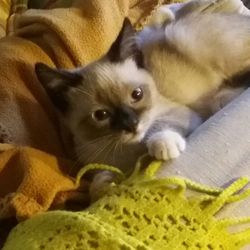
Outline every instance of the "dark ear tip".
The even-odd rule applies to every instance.
[[[124,20],[123,24],[123,28],[127,28],[135,30],[134,29],[134,28],[129,18],[127,17],[125,17]]]
[[[47,65],[43,63],[39,62],[35,64],[35,72],[38,73],[42,72],[43,71],[47,71],[45,70],[52,69]]]
[[[43,85],[47,86],[50,81],[56,76],[56,71],[54,69],[47,65],[41,62],[37,62],[39,63],[36,63],[34,69],[35,69],[35,73],[38,79]]]
[[[124,24],[128,24],[132,26],[132,24],[129,18],[127,17],[125,17],[124,20]]]

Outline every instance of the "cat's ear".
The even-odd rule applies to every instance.
[[[60,70],[54,69],[42,63],[36,63],[35,68],[36,75],[38,79],[41,83],[45,89],[52,102],[58,110],[64,113],[68,110],[69,106],[69,99],[68,94],[69,90],[73,87],[75,87],[80,84],[82,80],[82,76],[79,74],[72,72],[71,72],[64,70]]]
[[[139,49],[136,40],[136,32],[134,28],[128,18],[125,18],[123,24],[122,28],[116,40],[115,40],[107,54],[108,57],[111,62],[115,62],[115,63],[124,61],[128,58],[133,58],[139,67],[143,67],[143,58],[142,53]]]

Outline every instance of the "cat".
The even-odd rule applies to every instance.
[[[118,167],[129,174],[139,156],[147,152],[156,159],[165,160],[173,159],[179,156],[186,146],[186,137],[206,119],[245,89],[234,83],[230,85],[231,81],[240,79],[247,74],[249,69],[250,21],[249,17],[232,14],[211,13],[207,14],[199,14],[195,13],[178,18],[164,26],[151,27],[137,35],[127,18],[118,37],[104,57],[84,67],[72,70],[54,69],[42,63],[36,63],[35,68],[37,76],[57,110],[62,122],[71,132],[78,161],[83,164],[93,162],[110,164]],[[109,182],[113,177],[109,173],[106,178],[102,173],[95,176],[97,185],[93,189],[100,189],[100,183]]]
[[[107,55],[98,61],[84,67],[69,71],[53,69],[41,63],[36,64],[35,69],[38,78],[45,88],[53,103],[59,112],[60,119],[70,131],[73,137],[78,161],[83,164],[93,162],[104,163],[117,166],[125,172],[131,170],[126,168],[133,166],[140,155],[147,152],[154,157],[161,160],[166,160],[178,157],[181,151],[185,149],[185,137],[201,123],[201,118],[191,109],[170,100],[160,94],[150,73],[143,68],[141,54],[131,42],[130,38],[136,35],[129,21],[125,20],[123,28]]]

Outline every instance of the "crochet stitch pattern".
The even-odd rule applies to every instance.
[[[241,200],[250,195],[249,189],[238,193],[248,182],[248,178],[242,177],[225,189],[211,188],[180,177],[156,178],[155,174],[162,163],[155,161],[150,164],[145,171],[140,171],[140,165],[138,164],[133,174],[127,179],[118,184],[111,184],[107,192],[101,199],[94,203],[87,209],[81,212],[54,211],[38,215],[18,225],[10,234],[3,250],[94,250],[164,250],[168,249],[175,250],[236,250],[250,243],[250,229],[235,233],[230,233],[227,227],[250,222],[250,218],[217,219],[214,215],[228,203]],[[86,167],[78,174],[78,181],[88,169],[106,169],[119,171],[112,167],[95,164]],[[187,190],[196,190],[196,195],[187,195]]]

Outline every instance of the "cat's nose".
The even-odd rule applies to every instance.
[[[131,117],[131,118],[124,121],[123,122],[123,129],[128,132],[133,133],[135,133],[137,129],[138,125],[139,122],[137,118],[133,117]]]
[[[137,129],[139,123],[139,119],[137,114],[136,113],[132,108],[124,106],[116,110],[115,115],[111,124],[114,129],[122,130],[131,133],[135,133]]]

